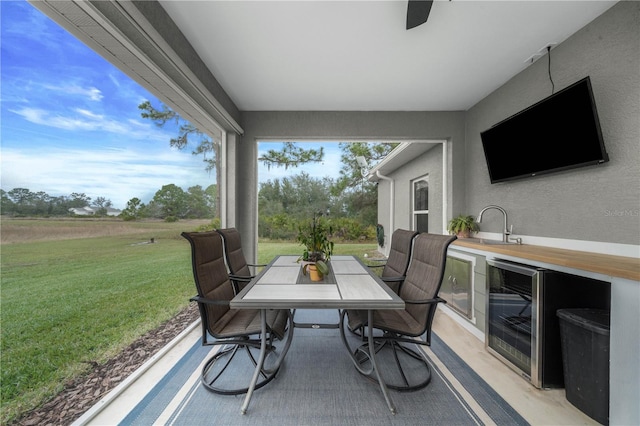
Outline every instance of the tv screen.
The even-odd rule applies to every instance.
[[[608,162],[609,158],[606,152],[591,86],[590,77],[581,80],[480,133],[491,182],[495,183]]]

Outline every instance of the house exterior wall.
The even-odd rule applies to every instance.
[[[412,200],[413,187],[412,182],[416,179],[428,175],[429,187],[429,193],[428,197],[429,211],[428,230],[432,233],[441,234],[447,232],[443,227],[443,217],[446,213],[443,204],[443,167],[442,162],[444,146],[440,144],[411,161],[401,168],[387,175],[394,181],[394,201],[390,200],[390,190],[391,182],[384,180],[378,180],[378,222],[383,225],[385,232],[385,246],[383,250],[386,254],[392,232],[397,228],[413,229]],[[395,209],[394,216],[394,223],[390,225],[390,209],[393,204]]]
[[[551,94],[547,56],[542,58],[492,93],[467,112],[465,137],[467,154],[465,184],[465,209],[455,213],[477,214],[485,206],[496,203],[509,213],[509,221],[514,227],[514,234],[544,237],[639,245],[640,236],[640,120],[640,2],[620,2],[551,51],[551,73],[557,91],[586,76],[590,76],[605,143],[611,161],[602,165],[500,184],[491,185],[483,153],[480,132]],[[501,232],[502,218],[499,214],[487,214],[481,225],[481,231]],[[517,148],[505,154],[505,161],[517,161]]]

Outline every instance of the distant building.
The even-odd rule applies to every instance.
[[[100,207],[92,206],[87,206],[79,208],[70,208],[69,211],[71,214],[81,216],[92,216],[96,214],[100,209]],[[122,210],[109,207],[105,207],[106,215],[109,216],[118,216]]]
[[[84,206],[86,207],[78,208],[71,208],[70,207],[69,212],[74,215],[84,216],[95,215],[95,210],[88,206]]]

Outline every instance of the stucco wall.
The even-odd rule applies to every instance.
[[[467,114],[465,139],[467,151],[465,195],[466,193],[466,213],[477,215],[481,208],[490,204],[501,205],[509,214],[509,221],[517,234],[638,245],[640,238],[640,2],[621,2],[551,51],[551,74],[557,91],[586,76],[590,76],[605,143],[611,161],[602,165],[517,181],[490,185],[479,132],[551,94],[547,56],[542,58],[470,109]],[[480,226],[488,232],[500,232],[502,219],[499,214],[487,214]],[[511,152],[505,152],[505,161],[518,161],[518,151],[515,147]]]
[[[378,186],[378,214],[379,222],[384,226],[385,234],[385,254],[387,251],[392,232],[397,228],[412,229],[413,220],[412,213],[412,181],[428,174],[429,188],[428,198],[429,208],[429,219],[428,224],[429,232],[439,234],[447,232],[443,227],[443,217],[446,213],[443,208],[443,174],[442,157],[443,145],[436,146],[408,163],[403,167],[389,174],[388,177],[394,180],[394,203],[395,207],[394,218],[394,224],[390,224],[390,181],[380,180]]]

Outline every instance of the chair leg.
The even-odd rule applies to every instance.
[[[393,354],[400,378],[402,379],[402,384],[398,384],[388,383],[387,386],[391,389],[404,392],[416,391],[425,388],[431,381],[431,371],[429,363],[425,356],[422,355],[415,350],[408,347],[397,341],[391,341],[390,347],[392,348]],[[406,366],[411,359],[418,361],[419,368],[423,371],[420,375],[416,374],[406,375],[405,370]],[[414,370],[418,368],[414,366]],[[411,380],[407,379],[411,376]]]
[[[233,395],[246,394],[250,386],[238,388],[231,387],[233,383],[240,383],[247,386],[250,382],[250,373],[254,372],[258,363],[255,352],[261,348],[262,335],[258,339],[245,337],[218,341],[209,345],[222,345],[221,349],[206,362],[201,372],[201,383],[206,389],[214,393],[225,395]],[[269,361],[263,365],[259,372],[259,379],[254,389],[259,389],[274,379],[279,371],[280,367],[293,339],[293,318],[291,312],[287,312],[287,319],[286,332],[282,339],[278,339],[278,348],[275,344],[275,337],[273,333],[267,333],[265,337],[266,345],[266,357]],[[241,348],[245,349],[250,364],[250,368],[237,367],[248,376],[235,377],[229,376],[224,380],[223,375]],[[229,369],[226,374],[238,374]],[[238,358],[237,362],[248,362]],[[227,382],[232,384],[227,386]]]
[[[387,365],[395,365],[395,373],[392,372],[393,369],[385,369],[386,373],[384,378],[387,388],[397,391],[405,392],[416,391],[425,388],[431,382],[431,371],[429,363],[425,356],[395,340],[387,337],[374,338],[375,352],[379,358],[377,363],[381,364],[385,361],[380,360],[380,355],[387,350]],[[371,374],[371,369],[366,367],[369,362],[370,364],[368,343],[364,343],[353,351],[353,357],[359,364],[358,371],[364,376],[373,382],[378,383],[377,378]],[[410,368],[411,374],[406,371]],[[389,358],[393,358],[392,362]]]
[[[238,395],[247,393],[249,387],[232,388],[224,387],[216,384],[222,377],[241,347],[244,347],[254,368],[256,364],[255,356],[250,351],[251,344],[233,344],[231,347],[222,349],[212,356],[205,364],[202,370],[201,377],[201,383],[207,390],[217,394],[226,395]],[[277,368],[267,372],[264,368],[261,371],[262,379],[257,382],[255,389],[259,389],[274,379],[280,368]],[[275,349],[273,346],[269,346],[269,353]],[[248,377],[243,383],[244,384],[250,383]]]
[[[391,344],[393,348],[393,353],[395,362],[405,386],[409,386],[409,382],[405,374],[397,352],[396,346],[396,342],[391,342]]]
[[[224,372],[232,360],[239,347],[238,345],[234,345],[227,348],[223,348],[217,353],[208,360],[203,367],[201,378],[203,385],[210,390],[216,392],[216,388],[212,385]],[[220,369],[217,374],[212,374],[213,377],[206,379],[211,369],[216,362],[226,355],[229,355],[224,365]]]

